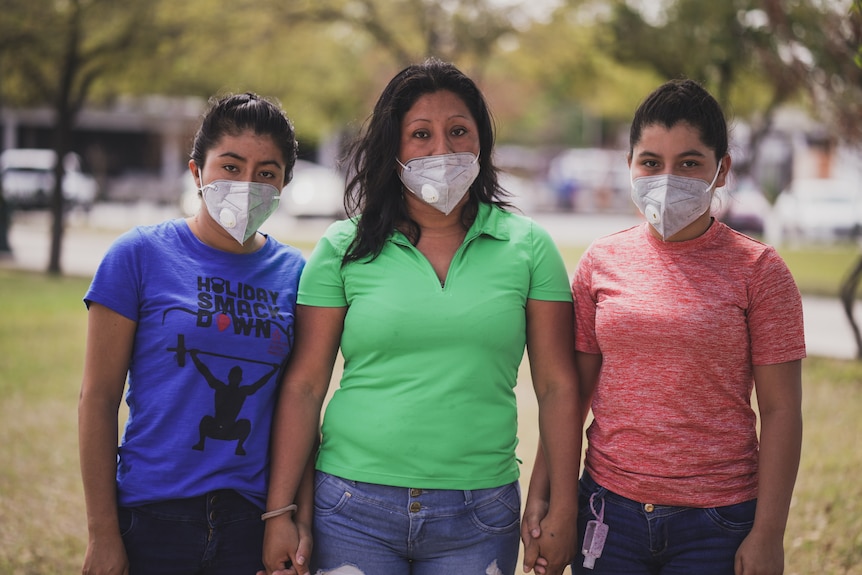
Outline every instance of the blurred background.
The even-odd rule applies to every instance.
[[[90,209],[103,203],[157,203],[182,207],[194,192],[186,167],[193,133],[210,96],[248,90],[278,99],[294,121],[301,142],[301,162],[281,208],[296,216],[342,216],[340,155],[346,141],[359,130],[383,86],[401,67],[431,55],[456,63],[483,87],[498,125],[497,164],[504,170],[503,183],[524,212],[632,213],[625,156],[629,118],[642,98],[662,81],[683,76],[701,81],[721,102],[733,123],[733,177],[718,207],[722,219],[745,232],[766,235],[769,242],[833,240],[854,237],[862,226],[862,55],[861,0],[374,0],[136,0],[4,0],[0,28],[0,168],[2,188],[0,250],[7,249],[6,230],[17,210],[48,209],[55,215],[53,271],[58,271],[63,217],[71,208]]]
[[[295,123],[300,141],[300,160],[271,225],[308,251],[331,219],[343,216],[341,152],[361,127],[383,87],[402,67],[431,55],[454,62],[482,86],[499,128],[495,160],[515,204],[551,231],[571,270],[590,239],[637,222],[625,158],[630,117],[641,100],[663,81],[684,76],[700,81],[719,99],[732,123],[733,175],[714,208],[729,225],[779,246],[805,296],[806,336],[813,357],[805,361],[805,447],[786,538],[788,574],[862,574],[862,447],[862,360],[862,349],[862,332],[853,319],[862,261],[862,0],[92,0],[0,0],[0,261],[24,268],[33,262],[50,275],[0,273],[0,463],[0,573],[32,575],[79,572],[87,539],[77,455],[76,412],[86,321],[80,298],[105,248],[122,229],[191,212],[198,204],[187,168],[192,136],[211,96],[250,90],[279,100]],[[535,401],[528,385],[518,385],[524,478],[529,476],[536,433]]]

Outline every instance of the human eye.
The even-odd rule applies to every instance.
[[[222,168],[226,171],[230,173],[236,173],[239,171],[238,167],[232,164],[224,164]]]
[[[267,170],[262,170],[259,175],[263,178],[268,179],[275,179],[277,176],[275,172]]]
[[[653,169],[657,168],[659,164],[656,160],[648,159],[641,162],[641,165],[647,168],[649,168]]]
[[[467,134],[467,129],[463,127],[459,126],[460,127],[456,127],[451,130],[451,134],[455,136],[462,136]]]
[[[430,135],[427,130],[423,129],[418,129],[420,130],[415,130],[412,134],[414,138],[419,139],[426,139],[430,137]]]
[[[700,166],[700,162],[691,159],[689,160],[684,160],[681,165],[685,168],[695,168],[699,166]]]

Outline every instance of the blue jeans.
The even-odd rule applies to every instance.
[[[255,575],[256,571],[264,568],[262,562],[262,547],[264,524],[260,517],[262,510],[233,490],[220,490],[189,499],[170,500],[134,507],[123,507],[119,509],[120,528],[130,564],[130,575]]]
[[[472,575],[513,575],[519,553],[520,489],[517,482],[500,487],[473,491],[410,489],[350,481],[318,471],[315,482],[314,525],[314,549],[310,572],[331,575],[360,573],[364,575],[436,575],[447,574]]]
[[[585,470],[579,483],[578,555],[572,564],[572,573],[587,575],[685,575],[695,573],[699,575],[733,575],[735,552],[752,528],[756,506],[756,499],[734,505],[711,508],[697,508],[662,506],[636,502],[613,493],[595,483]],[[581,552],[586,524],[594,518],[589,501],[594,493],[593,506],[599,514],[604,505],[604,521],[609,528],[604,548],[593,569],[583,568],[584,556]]]

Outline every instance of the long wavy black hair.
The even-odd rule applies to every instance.
[[[463,223],[467,228],[475,218],[480,201],[507,207],[506,194],[498,185],[497,170],[493,163],[493,149],[495,138],[495,125],[484,97],[474,82],[452,64],[431,57],[422,63],[408,66],[392,78],[381,94],[370,117],[366,120],[362,132],[350,146],[347,154],[350,177],[345,191],[345,207],[349,215],[358,216],[356,236],[343,258],[343,263],[379,255],[389,235],[398,227],[414,244],[418,243],[421,232],[419,225],[409,217],[401,181],[398,175],[396,159],[399,151],[402,119],[421,96],[444,90],[451,91],[463,100],[477,124],[479,136],[479,175],[469,189],[467,202],[462,212]]]

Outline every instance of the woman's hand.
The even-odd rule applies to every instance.
[[[294,522],[292,517],[286,515],[268,520],[265,531],[263,551],[263,562],[267,571],[261,571],[256,575],[307,575],[309,571],[308,564],[313,544],[310,526]]]

